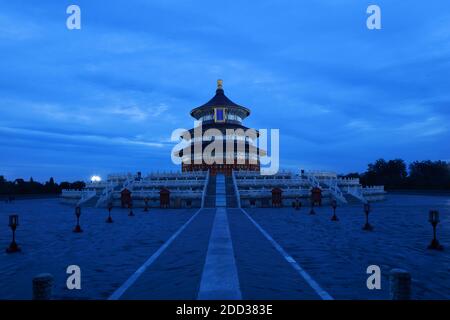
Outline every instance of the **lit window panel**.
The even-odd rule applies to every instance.
[[[225,108],[215,108],[215,122],[225,122],[225,116],[226,112]]]

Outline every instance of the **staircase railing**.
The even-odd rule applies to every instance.
[[[241,204],[240,193],[237,185],[237,181],[236,179],[234,170],[232,170],[232,179],[235,192],[235,194],[237,202],[238,208],[241,208]]]
[[[209,182],[210,175],[210,171],[208,169],[207,173],[203,190],[202,194],[201,207],[202,208],[204,208],[205,201],[207,189]]]
[[[348,194],[349,194],[358,199],[364,203],[367,203],[368,201],[364,196],[363,194],[360,186],[348,186],[347,189]]]
[[[111,196],[112,196],[114,189],[117,185],[111,183],[106,187],[105,187],[100,196],[96,204],[96,207],[99,207],[105,204],[109,201]]]
[[[337,179],[330,178],[330,179],[323,180],[323,182],[329,189],[331,193],[335,199],[340,201],[343,203],[347,203],[347,201],[344,196],[337,184]],[[316,177],[315,178],[314,173],[310,172],[305,172],[308,181],[313,187],[320,188],[322,189],[320,183]]]
[[[84,191],[80,199],[77,203],[77,206],[80,206],[91,199],[97,195],[97,192],[95,191]]]
[[[347,203],[347,201],[344,195],[340,189],[337,183],[337,179],[328,179],[323,182],[329,187],[329,188],[331,192],[335,198],[343,203]]]
[[[319,182],[313,174],[308,172],[305,172],[306,177],[308,181],[313,187],[322,189]]]
[[[123,189],[129,189],[127,190],[132,191],[133,185],[134,181],[135,181],[133,176],[128,176],[128,178],[126,180],[123,185]]]

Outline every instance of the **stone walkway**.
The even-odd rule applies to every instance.
[[[202,277],[198,299],[205,300],[216,300],[220,299],[237,300],[242,298],[237,271],[232,242],[229,227],[226,208],[217,208],[215,219],[210,240]]]
[[[215,209],[201,209],[165,244],[154,254],[109,298],[112,299],[216,299],[332,299],[310,276],[299,267],[268,234],[241,209],[227,209],[222,207]]]

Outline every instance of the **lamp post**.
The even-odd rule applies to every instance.
[[[331,206],[333,209],[333,215],[331,219],[333,221],[339,221],[338,217],[336,215],[337,202],[334,198],[331,202]]]
[[[132,205],[130,202],[128,206],[129,212],[128,216],[134,216],[134,214],[132,210]]]
[[[148,212],[149,209],[148,204],[149,200],[146,196],[146,198],[144,198],[145,207],[144,208],[144,212]]]
[[[314,205],[315,206],[314,200],[311,200],[311,208],[309,214],[311,215],[315,215]]]
[[[113,223],[112,217],[111,216],[111,212],[113,207],[113,203],[111,201],[108,205],[108,218],[106,220],[107,223]]]
[[[366,222],[362,230],[371,231],[373,230],[373,226],[369,224],[369,219],[368,219],[370,211],[371,211],[370,205],[368,202],[364,204],[364,210],[366,218]]]
[[[440,222],[439,213],[438,211],[434,210],[430,210],[429,213],[429,221],[433,228],[433,239],[428,247],[428,249],[439,250],[443,250],[443,246],[441,245],[437,239],[436,234],[436,228],[439,222]]]
[[[81,209],[78,205],[75,209],[75,214],[77,218],[77,224],[73,231],[73,232],[78,233],[84,232],[83,231],[80,226],[79,221],[81,214]]]
[[[17,214],[15,214],[9,216],[9,227],[11,228],[12,232],[12,241],[10,245],[6,250],[7,253],[11,253],[20,252],[21,250],[17,244],[15,240],[15,232],[19,223],[19,218]]]

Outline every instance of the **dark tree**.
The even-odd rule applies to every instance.
[[[68,189],[75,189],[77,190],[82,189],[85,187],[85,183],[82,181],[76,181],[72,183],[68,182],[61,182],[59,186],[61,190]]]
[[[373,164],[369,164],[368,169],[362,177],[361,182],[365,185],[384,185],[388,189],[393,189],[402,188],[405,186],[407,174],[406,165],[403,159],[397,159],[386,161],[383,159],[379,159]]]
[[[60,191],[59,187],[54,181],[53,177],[51,177],[48,182],[45,183],[44,187],[46,191],[46,193],[59,193]]]
[[[59,185],[62,190],[67,189],[71,189],[71,183],[69,182],[63,181],[65,182],[61,182]]]
[[[85,188],[86,185],[85,182],[81,181],[76,181],[72,183],[71,184],[71,189],[81,189]]]
[[[410,164],[409,168],[410,172],[408,179],[409,185],[414,188],[431,189],[450,189],[450,167],[448,163],[443,161],[416,161]]]

